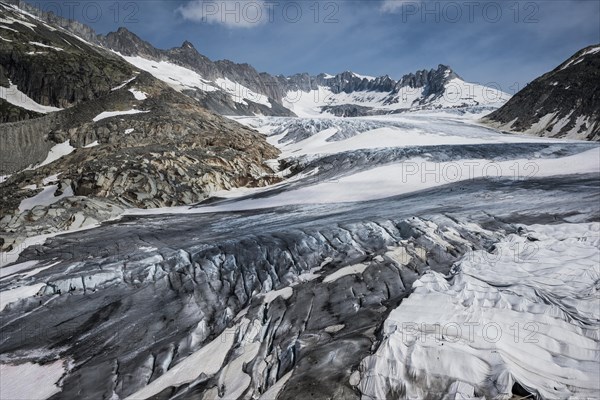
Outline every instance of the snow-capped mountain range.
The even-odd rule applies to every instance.
[[[227,60],[212,61],[198,52],[190,42],[185,41],[180,47],[166,50],[158,49],[126,29],[121,28],[104,36],[95,34],[89,27],[42,12],[20,1],[15,1],[19,8],[43,21],[57,25],[84,40],[115,52],[137,68],[148,72],[178,90],[195,98],[207,108],[224,115],[248,115],[313,116],[317,115],[360,116],[396,113],[412,110],[471,107],[476,106],[499,106],[511,97],[496,89],[466,82],[448,66],[440,65],[435,69],[419,71],[405,75],[396,81],[388,76],[370,77],[348,71],[334,75],[324,73],[314,76],[304,73],[287,77],[260,73],[248,64],[237,64]]]
[[[198,52],[190,42],[184,42],[181,47],[168,50],[159,50],[122,27],[117,32],[108,34],[103,41],[107,47],[123,56],[128,62],[177,88],[196,97],[210,109],[224,114],[237,115],[281,115],[314,116],[324,114],[339,116],[360,116],[395,113],[412,110],[426,109],[459,108],[478,106],[501,105],[511,97],[496,89],[466,82],[448,66],[439,65],[437,69],[423,70],[404,75],[399,81],[388,76],[370,77],[348,71],[333,75],[323,73],[315,76],[304,73],[287,77],[260,73],[247,64],[236,64],[226,60],[213,62]],[[214,100],[219,94],[223,99]]]

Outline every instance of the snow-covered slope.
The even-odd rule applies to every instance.
[[[265,106],[271,109],[271,104],[266,96],[255,92],[239,83],[230,80],[226,78],[219,78],[213,81],[209,81],[193,70],[183,67],[167,61],[156,61],[150,60],[137,56],[121,56],[128,62],[137,67],[150,73],[157,78],[167,83],[175,89],[180,91],[191,90],[199,90],[203,92],[211,92],[220,91],[224,93],[228,96],[235,102],[247,105],[248,101],[260,104]]]

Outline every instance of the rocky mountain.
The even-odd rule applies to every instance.
[[[96,223],[111,217],[125,208],[137,207],[144,208],[190,204],[204,200],[215,191],[237,187],[265,185],[279,180],[265,160],[277,158],[278,150],[267,143],[262,135],[205,109],[196,101],[102,47],[91,43],[10,4],[0,3],[2,22],[0,26],[0,67],[3,121],[13,121],[0,124],[0,168],[2,191],[0,199],[0,224],[4,249],[33,234],[71,229]]]
[[[536,79],[530,83],[502,107],[486,117],[486,121],[504,130],[547,137],[568,138],[600,141],[600,44],[583,48],[553,70]]]
[[[335,75],[321,74],[314,76],[305,73],[286,77],[259,73],[252,67],[246,64],[236,64],[226,60],[212,62],[201,54],[187,41],[181,47],[160,52],[160,57],[139,55],[135,49],[142,46],[135,46],[127,48],[111,47],[116,51],[134,55],[123,57],[129,62],[161,79],[195,98],[208,108],[223,114],[235,115],[306,116],[329,114],[340,116],[376,115],[403,112],[410,110],[491,106],[504,103],[509,98],[507,94],[482,86],[465,82],[449,66],[439,65],[437,69],[419,71],[405,75],[398,82],[388,76],[376,77],[367,77],[348,71]],[[120,30],[120,36],[135,37],[131,32]]]

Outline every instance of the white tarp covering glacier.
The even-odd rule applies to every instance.
[[[475,251],[467,254],[455,268],[455,274],[450,279],[436,272],[429,272],[413,284],[414,292],[391,313],[384,325],[384,339],[376,353],[363,361],[360,388],[364,398],[380,399],[403,393],[403,399],[447,398],[449,389],[465,396],[478,395],[487,398],[510,398],[515,381],[529,391],[549,399],[594,398],[600,390],[600,351],[597,321],[600,317],[598,284],[600,276],[600,222],[583,224],[541,225],[525,227],[529,235],[511,235],[496,245],[495,252]]]

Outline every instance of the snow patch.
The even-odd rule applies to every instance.
[[[567,68],[575,65],[581,62],[587,55],[594,54],[600,52],[600,46],[596,46],[589,49],[585,51],[578,57],[568,61],[560,70],[563,70]]]
[[[30,210],[38,206],[48,206],[53,204],[59,201],[64,198],[70,197],[74,195],[72,188],[68,188],[59,196],[55,196],[55,193],[58,188],[58,185],[51,185],[43,188],[43,190],[35,196],[28,198],[22,200],[19,206],[19,212],[22,213],[26,211]]]
[[[15,274],[19,272],[30,268],[38,264],[40,262],[36,260],[32,261],[29,261],[13,265],[9,267],[5,267],[0,269],[0,279],[4,278],[11,275]]]
[[[147,94],[143,92],[132,88],[133,89],[129,89],[129,90],[134,96],[136,100],[141,101],[147,99]]]
[[[264,296],[263,301],[265,303],[270,303],[276,299],[280,297],[286,300],[292,297],[293,293],[293,288],[289,287],[287,287],[280,290],[267,292]]]
[[[45,285],[44,283],[38,283],[40,284],[22,286],[8,290],[4,290],[0,292],[0,311],[4,310],[6,306],[22,299],[31,297],[36,295]],[[4,380],[4,376],[1,378]],[[2,387],[4,385],[3,381]]]
[[[13,85],[9,80],[9,86],[8,88],[0,86],[0,98],[5,100],[10,103],[16,106],[32,111],[40,113],[46,113],[58,111],[63,109],[55,107],[41,105],[30,98],[24,93],[20,91],[16,85]]]
[[[111,91],[115,91],[120,89],[122,88],[137,78],[137,76],[135,76],[127,80],[120,85],[111,89]]]
[[[8,16],[5,18],[0,17],[0,23],[5,24],[10,24],[17,23],[27,27],[28,28],[32,30],[36,29],[36,25],[22,20],[13,18],[13,17]]]
[[[52,49],[56,51],[63,51],[64,49],[57,47],[44,44],[43,43],[30,41],[29,44],[40,47]]]
[[[91,148],[99,145],[99,143],[97,140],[93,142],[83,147],[86,148]]]
[[[70,145],[70,139],[62,143],[54,145],[50,150],[46,158],[42,163],[37,165],[33,167],[28,168],[25,170],[34,170],[49,164],[73,152],[76,149]]]
[[[373,80],[377,79],[376,78],[372,76],[363,75],[352,72],[352,76],[353,75],[358,78],[362,79],[366,79],[370,81]]]
[[[327,276],[323,279],[323,283],[333,282],[343,277],[348,275],[361,274],[368,268],[368,265],[360,263],[355,265],[344,267]]]
[[[19,31],[8,27],[3,25],[0,25],[0,29],[10,30],[9,31],[20,33],[19,32]]]

